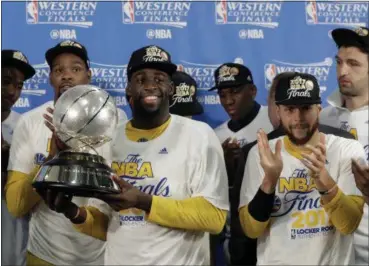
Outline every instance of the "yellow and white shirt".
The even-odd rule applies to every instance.
[[[276,188],[274,205],[269,224],[263,235],[258,238],[257,253],[258,265],[351,265],[354,261],[353,234],[343,235],[333,226],[325,209],[321,206],[320,197],[313,180],[310,176],[309,171],[292,150],[292,146],[287,137],[283,136],[268,142],[273,152],[275,149],[275,145],[278,139],[282,139],[282,152],[283,168]],[[325,135],[326,151],[326,169],[345,195],[361,195],[360,191],[356,188],[351,169],[351,158],[365,158],[364,151],[359,142],[330,135]],[[247,162],[240,195],[240,208],[250,203],[258,191],[264,177],[264,172],[260,164],[260,160],[257,144],[250,151]]]
[[[6,203],[4,194],[3,193],[1,203],[1,237],[2,241],[1,254],[1,265],[17,265],[26,266],[26,252],[28,237],[29,217],[16,218],[11,215],[8,210]],[[3,121],[1,125],[3,138],[7,143],[11,144],[14,129],[21,115],[17,112],[11,111],[11,112],[7,119]]]
[[[201,122],[195,121],[172,114],[165,130],[158,130],[157,137],[145,142],[139,142],[128,139],[126,132],[126,125],[119,128],[113,144],[113,159],[112,168],[116,170],[119,176],[142,191],[155,196],[180,200],[195,197],[202,197],[219,209],[228,210],[228,190],[225,166],[222,149],[217,137],[209,126]],[[95,199],[91,199],[88,205],[96,207],[110,218],[106,239],[105,265],[209,265],[210,261],[209,242],[209,234],[201,231],[184,230],[167,227],[148,221],[144,211],[134,208],[114,213],[107,204]]]
[[[53,211],[41,200],[31,211],[32,217],[30,223],[29,234],[28,251],[39,258],[55,265],[102,265],[103,261],[105,244],[104,242],[78,232],[77,233],[72,223],[62,214]],[[53,102],[50,101],[22,115],[14,132],[10,155],[8,170],[12,172],[14,182],[8,182],[6,190],[12,186],[15,191],[21,191],[14,187],[19,185],[22,181],[17,181],[17,176],[29,175],[36,166],[42,164],[48,155],[51,137],[51,131],[45,126],[44,121],[43,114],[47,113],[47,107],[53,107]],[[24,196],[20,193],[9,193],[13,199],[8,200],[7,204],[16,205],[12,208],[20,208],[24,207],[21,203]],[[107,144],[97,149],[103,157],[110,161],[111,159],[111,146]],[[78,205],[85,205],[89,199],[76,197],[72,200]],[[18,210],[21,214],[24,210]],[[27,191],[33,192],[29,188]]]
[[[327,100],[330,105],[322,110],[320,117],[320,123],[342,129],[347,131],[354,135],[357,140],[363,145],[366,155],[367,162],[369,163],[369,106],[367,105],[351,112],[342,106],[342,102],[339,90],[338,90],[329,96]],[[369,265],[369,259],[369,205],[364,205],[364,214],[360,225],[355,234],[355,247],[356,265]]]

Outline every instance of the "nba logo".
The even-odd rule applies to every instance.
[[[216,24],[226,24],[227,22],[227,1],[225,0],[220,0],[222,1],[217,1],[215,4],[215,8]]]
[[[39,19],[38,16],[38,4],[37,0],[30,0],[26,2],[26,20],[27,24],[37,24]]]
[[[310,1],[305,4],[306,16],[307,25],[308,24],[317,24],[318,22],[317,9],[317,5],[315,1]]]
[[[265,74],[265,85],[268,90],[273,80],[277,74],[276,64],[266,64],[264,68]]]
[[[295,239],[296,237],[296,230],[295,229],[291,229],[291,239]]]
[[[132,24],[135,22],[135,18],[134,11],[135,10],[134,5],[134,1],[132,0],[128,0],[130,1],[123,2],[123,23],[128,24]]]

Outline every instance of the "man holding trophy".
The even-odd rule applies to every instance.
[[[94,197],[99,199],[91,199],[86,207],[79,207],[69,199],[72,192],[63,193],[53,189],[47,190],[47,203],[49,207],[65,214],[79,231],[106,242],[104,265],[210,265],[209,233],[217,234],[223,229],[228,208],[228,190],[225,166],[222,149],[212,129],[204,123],[169,114],[169,98],[173,91],[172,75],[176,69],[169,54],[163,49],[157,46],[148,46],[137,50],[131,56],[127,71],[129,82],[126,91],[130,98],[133,118],[123,126],[118,127],[116,136],[113,141],[112,167],[118,175],[111,177],[119,186],[121,192],[108,194],[95,193]]]
[[[7,205],[11,214],[16,217],[22,217],[30,213],[32,214],[30,225],[27,260],[27,265],[99,265],[103,264],[104,242],[77,232],[66,217],[49,209],[39,195],[33,190],[32,183],[39,166],[50,160],[61,150],[66,147],[48,127],[52,128],[49,123],[45,122],[46,112],[52,112],[55,103],[64,92],[77,85],[89,84],[91,80],[91,72],[89,68],[89,60],[86,48],[75,41],[65,41],[60,43],[46,52],[46,60],[50,67],[50,82],[54,90],[54,100],[46,103],[23,115],[14,131],[13,140],[10,153],[8,181],[5,188],[6,192]],[[99,148],[99,153],[109,160],[110,156],[110,145]],[[87,198],[76,198],[72,201],[78,205],[86,204]]]

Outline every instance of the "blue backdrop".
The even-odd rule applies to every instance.
[[[318,2],[314,1],[294,2],[259,1],[251,2],[237,2],[227,1],[205,2],[186,1],[168,2],[161,1],[83,2],[78,1],[60,2],[49,2],[28,1],[24,2],[2,2],[2,49],[18,49],[24,52],[37,70],[37,74],[26,83],[20,99],[15,106],[16,111],[23,113],[53,98],[53,91],[48,82],[49,70],[44,57],[45,51],[65,39],[75,39],[87,47],[90,56],[94,84],[105,89],[114,96],[118,107],[124,109],[130,117],[131,112],[125,99],[126,65],[132,51],[149,44],[156,44],[171,52],[174,61],[180,68],[194,77],[200,89],[198,98],[205,110],[205,114],[195,117],[215,127],[228,118],[220,104],[217,94],[206,91],[213,85],[213,72],[223,62],[236,62],[243,63],[251,69],[258,89],[257,100],[262,104],[266,104],[267,91],[273,77],[281,71],[298,71],[314,74],[319,80],[325,105],[327,96],[337,87],[334,57],[337,51],[330,34],[331,30],[338,27],[368,26],[369,2],[350,2],[336,1]]]

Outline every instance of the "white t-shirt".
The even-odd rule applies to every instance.
[[[247,125],[238,131],[234,132],[228,128],[228,124],[229,120],[225,122],[216,128],[214,129],[216,134],[222,144],[228,137],[236,138],[242,147],[248,143],[255,141],[257,137],[257,131],[262,128],[267,134],[273,130],[273,126],[270,122],[268,114],[268,108],[264,106],[261,106],[259,111],[257,115],[252,122]]]
[[[320,123],[342,129],[352,133],[363,146],[366,154],[366,159],[369,164],[369,106],[364,106],[351,112],[347,109],[343,107],[339,92],[338,90],[328,97],[329,106],[323,109],[320,115]],[[369,265],[369,206],[365,203],[364,210],[364,214],[361,223],[355,233],[355,247],[356,265]]]
[[[300,160],[288,153],[284,145],[283,136],[268,142],[272,151],[275,151],[275,145],[278,139],[282,139],[282,151],[283,167],[280,178],[276,187],[276,196],[269,226],[262,236],[258,237],[257,252],[258,265],[350,265],[354,264],[353,234],[347,235],[341,234],[329,221],[328,215],[320,203],[320,196],[310,176],[309,171]],[[351,158],[365,158],[364,151],[359,141],[342,138],[332,135],[325,135],[327,165],[326,168],[341,190],[347,195],[361,195],[354,182],[351,167]],[[255,197],[264,177],[264,172],[260,164],[260,159],[257,144],[250,151],[246,165],[240,196],[240,207],[247,205]]]
[[[2,243],[1,248],[1,265],[19,265],[26,266],[26,253],[28,236],[29,218],[30,217],[14,218],[9,212],[6,204],[4,192],[1,202],[1,239]],[[11,112],[7,119],[1,123],[2,133],[5,141],[11,144],[14,129],[20,117],[19,113],[12,111]]]
[[[30,223],[28,250],[37,257],[55,265],[99,265],[103,264],[104,242],[86,235],[77,232],[70,221],[62,214],[50,210],[42,200],[32,211],[32,217]],[[47,113],[46,108],[53,107],[53,102],[50,101],[22,115],[14,132],[13,141],[11,146],[8,170],[18,171],[24,173],[30,173],[37,164],[42,164],[44,160],[48,155],[47,149],[49,140],[51,139],[51,131],[45,126],[44,121],[43,114]],[[97,149],[101,155],[109,161],[111,160],[111,153],[110,145],[104,145]],[[75,197],[73,200],[77,205],[86,205],[89,199]]]
[[[2,133],[4,140],[10,144],[11,143],[14,129],[21,115],[18,113],[14,111],[11,111],[11,112],[5,121],[4,120],[1,124]]]
[[[118,175],[143,191],[156,196],[167,197],[179,200],[194,197],[201,196],[220,209],[228,210],[228,190],[225,166],[222,148],[215,134],[209,126],[201,122],[195,121],[171,114],[171,121],[166,130],[156,139],[146,142],[134,142],[127,139],[125,132],[125,125],[119,128],[113,147],[113,162],[112,167],[117,170]],[[107,235],[105,258],[105,265],[210,265],[209,241],[208,233],[169,228],[152,223],[145,220],[143,211],[134,209],[114,213],[105,203],[92,198],[89,204],[98,208],[110,217],[110,222]]]

